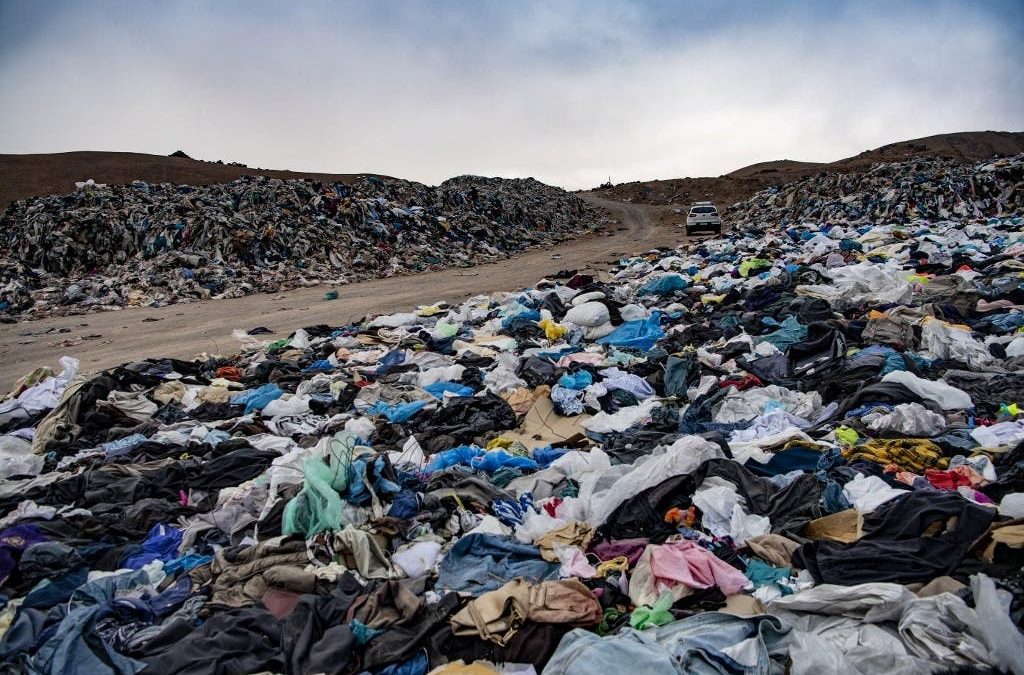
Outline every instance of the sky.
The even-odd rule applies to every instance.
[[[456,174],[531,177],[574,190],[603,183],[726,173],[751,163],[780,159],[831,161],[894,141],[956,131],[1024,129],[1024,1],[795,2],[550,0],[503,2],[481,0],[240,2],[0,0],[0,154],[103,150],[168,154],[180,148],[196,159],[240,161],[254,167],[345,173],[373,172],[435,184]]]

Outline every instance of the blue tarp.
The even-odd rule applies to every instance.
[[[651,294],[662,295],[667,295],[687,288],[689,284],[683,277],[677,274],[665,274],[648,282],[638,290],[637,295],[639,296]]]
[[[275,384],[266,384],[254,390],[248,390],[234,396],[232,396],[230,400],[232,404],[245,404],[244,414],[248,414],[256,410],[261,410],[267,406],[270,402],[283,396],[284,392]]]
[[[470,387],[459,383],[447,381],[440,381],[424,386],[423,389],[439,400],[443,398],[444,393],[452,393],[459,397],[470,396],[474,395],[474,390]]]
[[[426,406],[428,402],[425,399],[408,403],[392,405],[379,401],[367,410],[367,414],[374,415],[383,415],[392,423],[402,423],[407,421]]]
[[[574,373],[567,373],[559,379],[558,384],[568,389],[577,390],[581,390],[593,383],[593,377],[590,372],[583,370],[579,370]]]
[[[596,341],[600,344],[612,345],[622,347],[628,347],[644,351],[651,349],[656,342],[664,336],[664,332],[660,327],[661,312],[655,311],[648,319],[627,322],[620,325],[610,334]]]

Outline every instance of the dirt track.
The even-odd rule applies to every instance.
[[[658,246],[678,244],[684,237],[681,230],[656,224],[656,207],[620,203],[587,196],[589,202],[608,209],[623,224],[609,234],[588,235],[546,250],[532,251],[503,261],[466,269],[454,269],[411,276],[381,279],[339,287],[339,300],[323,301],[324,286],[285,292],[154,308],[137,308],[78,316],[53,318],[0,326],[0,391],[8,391],[16,379],[41,364],[57,368],[57,360],[63,353],[79,359],[84,370],[96,371],[141,358],[168,356],[190,359],[203,352],[229,354],[238,347],[231,335],[232,329],[266,326],[282,338],[298,327],[320,324],[340,325],[370,314],[391,313],[442,300],[455,303],[476,294],[525,287],[561,269],[600,270],[619,255],[636,253]],[[65,347],[59,343],[100,335]],[[71,332],[57,333],[59,328],[68,328]],[[562,259],[552,259],[552,254],[560,254]]]

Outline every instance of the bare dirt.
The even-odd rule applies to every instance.
[[[83,371],[93,372],[147,357],[172,357],[191,359],[202,353],[229,355],[240,347],[231,335],[233,329],[266,326],[275,332],[267,339],[285,337],[298,327],[320,324],[343,325],[368,315],[408,311],[418,305],[444,301],[455,303],[477,294],[526,287],[563,269],[599,272],[624,255],[632,255],[659,246],[675,246],[687,240],[680,229],[658,225],[663,208],[614,202],[585,194],[587,201],[606,210],[617,222],[605,228],[605,233],[594,233],[543,250],[533,251],[496,263],[409,276],[395,277],[336,287],[340,298],[329,302],[322,298],[331,287],[323,286],[278,293],[153,308],[136,308],[77,316],[60,317],[0,326],[0,391],[9,390],[17,378],[42,364],[57,368],[57,359],[64,354],[80,359]]]

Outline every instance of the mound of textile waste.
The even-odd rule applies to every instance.
[[[977,164],[962,164],[949,160],[923,158],[901,162],[876,164],[864,173],[844,173],[826,172],[776,188],[769,188],[729,208],[725,216],[727,222],[738,226],[763,224],[773,226],[794,223],[906,223],[918,219],[941,220],[952,219],[963,220],[1014,215],[1024,212],[1024,154]]]
[[[1016,213],[979,220],[805,224],[735,230],[719,239],[624,259],[608,272],[542,280],[531,288],[375,317],[357,325],[310,325],[272,343],[238,330],[239,352],[187,361],[154,358],[83,376],[72,358],[28,373],[0,406],[0,661],[6,670],[39,673],[502,673],[560,675],[604,673],[1024,673],[1024,220]]]
[[[82,182],[74,194],[32,198],[12,204],[0,219],[0,315],[35,318],[99,309],[174,304],[198,299],[234,297],[326,283],[337,284],[507,258],[509,254],[581,234],[597,225],[598,218],[578,197],[531,179],[497,179],[466,176],[449,180],[434,188],[406,181],[366,177],[351,185],[250,177],[228,183],[197,187],[137,182],[122,187]]]

